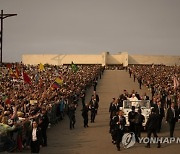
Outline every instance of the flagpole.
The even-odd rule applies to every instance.
[[[43,92],[47,93],[52,86],[54,82],[52,82],[46,91],[42,92],[45,93]]]
[[[23,86],[25,89],[25,83],[23,75],[23,71],[20,73],[22,74],[23,82]]]

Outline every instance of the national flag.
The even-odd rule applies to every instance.
[[[6,67],[10,69],[12,68],[12,64],[8,63],[7,65],[6,63]]]
[[[39,70],[42,71],[44,70],[44,66],[41,62],[39,65]]]
[[[59,78],[56,78],[55,82],[57,82],[60,86],[63,82],[64,81],[60,78],[62,77],[57,77]]]
[[[72,62],[71,65],[72,71],[76,73],[78,70],[78,69],[77,65]]]
[[[1,99],[3,100],[5,104],[11,104],[10,99],[9,100],[8,96],[5,96]]]
[[[23,72],[23,78],[25,83],[31,84],[31,80],[27,73]]]
[[[13,69],[11,67],[9,70],[9,75],[12,77],[14,77],[18,79],[20,75],[20,73],[17,67],[15,71],[11,70]]]
[[[175,89],[179,86],[179,82],[175,74],[173,78],[174,85],[174,89]]]
[[[9,74],[10,76],[14,77],[15,76],[11,68],[10,67]]]
[[[5,104],[11,104],[11,102],[9,98],[8,98],[5,100]]]
[[[12,69],[12,64],[8,63],[7,65],[6,63],[6,66],[9,70],[9,75],[13,77],[16,77]]]
[[[17,67],[16,66],[16,70],[14,74],[17,79],[19,78],[20,74],[20,73]]]
[[[52,87],[56,89],[61,87],[60,86],[58,83],[54,82],[51,87]]]
[[[58,79],[57,77],[55,81],[52,85],[52,87],[55,88],[60,88],[62,83],[63,83],[63,79],[62,81],[61,77],[58,77]]]

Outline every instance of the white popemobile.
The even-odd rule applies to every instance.
[[[123,103],[123,107],[120,107],[120,108],[124,113],[124,115],[126,119],[126,126],[129,127],[128,114],[131,110],[132,112],[132,106],[135,106],[135,111],[137,112],[139,108],[141,108],[142,114],[145,118],[145,120],[142,125],[144,126],[142,127],[144,127],[148,119],[151,112],[151,110],[150,101],[148,100],[134,100],[130,99],[128,100],[124,100]]]

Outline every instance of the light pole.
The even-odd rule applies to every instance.
[[[0,48],[1,52],[0,50],[1,54],[0,64],[2,64],[2,54],[3,40],[3,19],[7,18],[8,17],[15,16],[18,14],[3,14],[3,10],[1,10],[0,18],[1,20],[1,24],[0,37]]]

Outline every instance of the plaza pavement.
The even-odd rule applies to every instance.
[[[140,90],[136,80],[134,84],[133,78],[129,78],[129,74],[124,70],[106,70],[103,75],[101,80],[99,80],[97,87],[97,93],[100,98],[100,105],[97,116],[96,115],[95,123],[90,123],[88,128],[83,128],[83,119],[81,115],[81,103],[80,101],[76,113],[76,122],[74,131],[69,129],[69,120],[67,116],[61,121],[56,125],[49,129],[48,130],[48,146],[41,148],[40,153],[55,154],[114,154],[118,153],[129,154],[133,153],[134,154],[178,154],[180,151],[180,144],[163,144],[161,149],[156,148],[157,145],[152,145],[150,149],[144,148],[145,144],[139,144],[137,143],[132,147],[128,149],[121,148],[121,151],[117,151],[115,146],[111,142],[111,136],[109,133],[109,115],[108,108],[109,110],[109,105],[113,97],[118,97],[120,93],[122,93],[125,88],[130,93],[133,89],[142,95],[144,91],[150,96],[150,92],[145,86]],[[161,136],[169,136],[168,125],[163,122],[162,132],[157,135]],[[93,90],[92,87],[87,91],[86,102],[89,102]],[[179,122],[176,126],[175,135],[176,137],[180,136],[180,126]],[[142,136],[146,136],[146,132],[142,132]],[[89,115],[90,118],[90,112]]]

